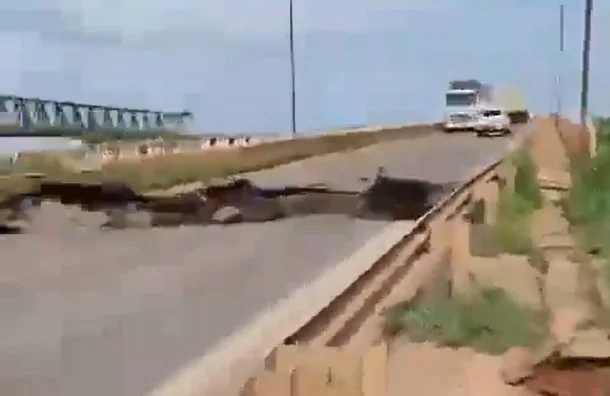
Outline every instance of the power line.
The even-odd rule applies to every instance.
[[[291,76],[291,116],[292,132],[293,138],[296,134],[296,90],[295,67],[294,40],[294,27],[293,4],[293,0],[289,0],[289,32],[290,54]]]

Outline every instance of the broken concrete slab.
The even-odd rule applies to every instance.
[[[235,223],[242,221],[243,217],[242,212],[239,208],[235,206],[231,206],[227,205],[218,209],[212,216],[212,221],[216,223],[225,224]]]

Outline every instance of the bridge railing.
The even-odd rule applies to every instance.
[[[142,131],[157,129],[170,129],[178,131],[186,131],[194,118],[193,114],[189,111],[173,112],[145,109],[136,109],[114,106],[90,104],[22,97],[13,95],[1,95],[0,100],[0,125],[3,129],[14,128],[27,132],[36,131],[42,129],[59,129],[72,128],[89,131],[104,130],[119,130]]]

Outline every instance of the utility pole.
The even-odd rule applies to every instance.
[[[290,54],[291,76],[291,113],[292,135],[294,138],[296,135],[296,89],[295,66],[294,41],[294,23],[293,0],[289,0],[289,34]]]
[[[589,78],[590,62],[591,32],[591,23],[593,7],[593,0],[586,0],[585,11],[584,36],[583,41],[582,64],[582,69],[580,117],[581,130],[580,133],[581,149],[588,153],[588,141],[587,137],[588,133],[586,125],[587,121],[588,111]]]
[[[556,124],[557,130],[559,125],[559,119],[562,114],[562,86],[561,82],[562,66],[564,58],[565,41],[564,40],[565,35],[564,12],[564,4],[561,4],[559,8],[559,64],[557,69],[556,82]]]

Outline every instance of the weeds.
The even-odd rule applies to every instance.
[[[514,346],[535,346],[546,336],[546,317],[542,314],[523,307],[510,298],[504,291],[497,289],[484,289],[476,298],[447,300],[410,308],[403,304],[396,307],[387,314],[385,330],[388,335],[406,334],[412,342],[434,342],[442,346],[457,347],[469,346],[480,352],[492,354],[500,354]]]
[[[559,203],[565,217],[569,221],[571,229],[577,244],[577,248],[583,259],[589,260],[591,255],[596,256],[601,260],[601,266],[599,274],[606,285],[610,285],[610,146],[610,118],[602,118],[597,120],[597,154],[592,158],[572,158],[571,169],[572,185],[570,189]]]
[[[531,204],[523,198],[515,194],[503,194],[498,204],[498,212],[497,221],[495,225],[495,235],[500,246],[503,251],[510,254],[529,254],[534,247],[534,244],[530,232],[533,210]]]
[[[516,170],[514,184],[514,194],[521,199],[529,204],[532,211],[542,208],[542,195],[538,181],[537,171],[536,166],[528,152],[524,150],[519,150],[514,156],[512,160]]]
[[[496,239],[504,252],[512,254],[530,254],[534,248],[534,244],[530,232],[533,212],[542,207],[542,196],[537,177],[537,171],[534,162],[525,150],[519,150],[512,159],[516,169],[513,192],[505,190],[501,193],[497,210],[497,222],[495,226]]]
[[[607,120],[598,124],[598,151],[596,156],[589,160],[573,159],[571,172],[572,176],[572,187],[560,203],[562,209],[566,218],[571,224],[577,241],[585,251],[597,253],[604,256],[610,255],[610,122]]]

